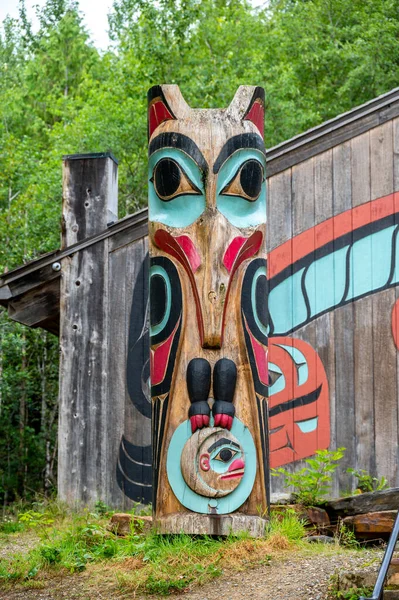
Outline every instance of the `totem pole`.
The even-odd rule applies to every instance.
[[[176,84],[150,88],[148,113],[149,143],[150,328],[153,435],[153,507],[155,522],[161,533],[180,533],[227,534],[231,531],[247,530],[253,535],[262,535],[267,511],[269,488],[267,405],[267,329],[265,228],[266,214],[265,148],[263,138],[264,114],[264,90],[258,87],[240,86],[228,109],[190,109]]]

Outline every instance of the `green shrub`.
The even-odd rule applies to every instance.
[[[335,451],[323,450],[319,450],[315,453],[315,457],[308,459],[304,462],[308,465],[297,472],[291,473],[284,468],[274,469],[271,471],[272,476],[284,475],[284,487],[294,487],[294,494],[297,502],[307,506],[315,506],[324,504],[327,496],[331,490],[332,476],[344,454],[345,448],[339,448]]]
[[[383,475],[380,480],[376,477],[372,477],[367,471],[362,469],[358,470],[352,468],[348,468],[347,472],[351,474],[358,479],[357,488],[361,493],[380,491],[388,488],[388,483],[387,479]]]

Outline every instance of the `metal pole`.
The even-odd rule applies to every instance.
[[[386,548],[373,592],[373,594],[370,598],[362,597],[358,600],[383,600],[384,592],[383,588],[385,580],[388,570],[393,554],[399,534],[399,511],[398,511],[390,538]]]

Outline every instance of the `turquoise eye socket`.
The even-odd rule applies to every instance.
[[[218,473],[224,473],[226,469],[231,463],[235,459],[241,457],[241,451],[237,448],[230,445],[226,444],[218,448],[212,453],[210,461],[212,470]]]
[[[211,458],[215,460],[225,463],[231,462],[230,461],[238,454],[238,450],[236,450],[230,447],[221,447],[223,448],[219,449],[216,455]]]
[[[218,173],[217,194],[217,205],[219,210],[234,226],[242,228],[259,225],[266,222],[266,190],[265,175],[266,169],[264,153],[254,149],[241,149],[230,156],[223,165]]]
[[[185,227],[193,223],[202,213],[205,209],[205,196],[202,172],[194,160],[182,151],[175,148],[164,148],[152,154],[149,161],[149,217],[151,221],[159,222],[172,227]]]

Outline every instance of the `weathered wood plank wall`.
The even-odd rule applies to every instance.
[[[273,275],[282,259],[281,245],[287,242],[292,247],[287,280],[297,271],[300,246],[306,244],[305,272],[299,285],[290,285],[291,297],[285,308],[293,314],[285,320],[292,324],[283,331],[275,330],[271,338],[270,361],[274,362],[273,335],[287,334],[287,338],[304,340],[316,350],[324,366],[329,390],[329,406],[330,448],[346,447],[346,453],[336,477],[333,491],[341,493],[352,488],[355,482],[345,471],[348,466],[366,470],[376,477],[386,476],[391,485],[398,485],[398,353],[392,333],[391,314],[399,294],[397,286],[396,227],[399,223],[397,197],[392,193],[399,190],[398,165],[399,123],[397,117],[269,178],[269,203],[268,240],[270,285],[273,289]],[[296,446],[300,435],[297,424],[302,422],[299,408],[294,424],[287,418],[287,443]],[[327,222],[333,217],[346,211],[345,219],[350,225],[349,230],[342,236],[342,221]],[[332,230],[332,244],[324,249],[321,241],[329,224]],[[305,318],[300,315],[304,295],[309,308]],[[282,481],[273,478],[272,487],[275,492],[282,489]],[[303,467],[303,461],[285,463],[288,469]],[[271,319],[278,323],[271,293]],[[272,465],[284,463],[275,459],[279,452],[271,453]],[[319,381],[309,366],[308,377]],[[373,221],[366,232],[361,226],[368,221]],[[307,240],[294,237],[308,231]],[[327,302],[330,286],[333,299]],[[369,203],[385,197],[385,201]],[[317,427],[322,425],[320,415]]]

